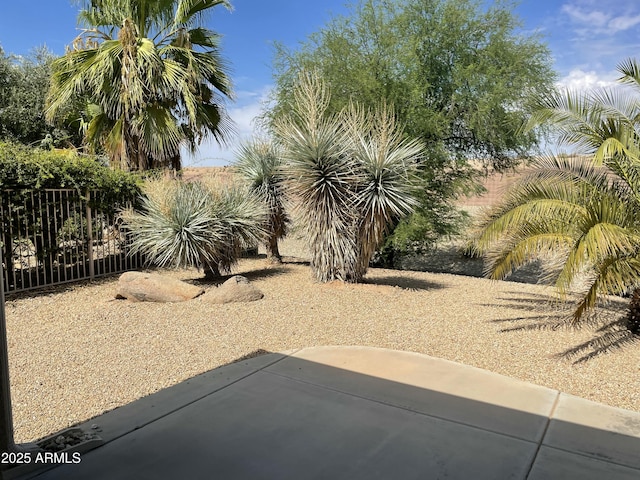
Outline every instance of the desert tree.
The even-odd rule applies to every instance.
[[[382,102],[393,106],[396,117],[409,137],[420,139],[425,145],[425,160],[418,169],[420,180],[419,205],[394,228],[386,243],[390,258],[394,251],[400,253],[420,244],[427,247],[441,235],[457,232],[465,220],[454,202],[459,196],[477,191],[479,178],[487,171],[506,171],[537,150],[539,130],[523,132],[519,129],[532,112],[531,98],[553,90],[555,77],[550,52],[538,34],[521,30],[518,19],[510,5],[504,2],[487,3],[474,0],[360,0],[351,4],[345,16],[336,16],[293,49],[278,45],[274,59],[275,81],[273,104],[264,116],[265,123],[272,123],[293,109],[293,94],[300,72],[317,71],[332,93],[326,112],[336,114],[353,102],[375,111]]]

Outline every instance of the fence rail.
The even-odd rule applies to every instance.
[[[0,212],[2,261],[5,267],[4,290],[8,293],[36,289],[41,287],[94,278],[124,271],[141,268],[144,262],[140,255],[129,255],[130,235],[120,227],[117,212],[123,205],[100,206],[98,191],[88,191],[81,195],[76,191],[68,189],[49,189],[44,191],[6,190],[1,191]]]

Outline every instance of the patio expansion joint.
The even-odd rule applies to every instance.
[[[538,443],[536,450],[534,454],[528,467],[525,479],[529,478],[529,477],[542,447],[550,425],[552,419],[555,414],[560,399],[561,393],[560,391],[556,391],[556,395],[551,409],[547,417],[543,431]]]
[[[373,403],[409,412],[424,417],[436,419],[481,431],[488,432],[517,440],[531,444],[535,444],[537,442],[511,434],[475,425],[465,422],[437,415],[426,413],[409,407],[372,398],[368,396],[356,394],[351,392],[304,380],[275,372],[264,370],[262,373],[276,376],[302,384],[309,385],[329,391],[353,397]],[[541,447],[538,444],[538,449]]]

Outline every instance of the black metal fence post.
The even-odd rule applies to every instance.
[[[14,452],[16,448],[14,441],[14,435],[11,402],[9,373],[8,354],[8,348],[6,324],[5,309],[4,284],[4,268],[0,260],[0,455],[4,452]],[[2,470],[4,465],[0,462],[0,478],[3,478]]]

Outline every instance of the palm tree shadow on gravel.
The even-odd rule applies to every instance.
[[[640,343],[640,336],[634,334],[626,328],[626,318],[621,318],[604,325],[596,330],[596,337],[588,341],[557,354],[557,358],[565,358],[572,359],[574,364],[581,364],[593,359],[599,355],[604,354]]]
[[[610,353],[619,349],[636,345],[640,340],[640,336],[635,335],[626,328],[626,320],[622,313],[624,307],[615,299],[608,304],[600,306],[598,312],[585,319],[585,325],[600,325],[595,331],[592,339],[558,353],[555,357],[559,359],[569,359],[574,364],[584,363],[600,355]],[[512,303],[501,306],[510,309],[528,311],[533,315],[498,319],[491,321],[496,324],[517,323],[516,325],[500,329],[501,334],[519,331],[572,329],[571,320],[572,304],[560,302],[551,295],[529,293],[527,297],[518,296],[501,298]]]

